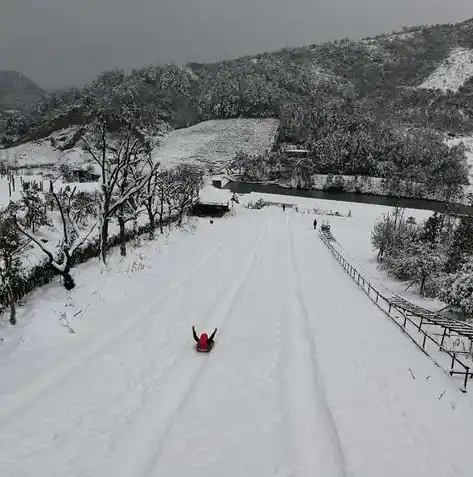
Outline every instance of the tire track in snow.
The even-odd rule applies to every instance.
[[[90,346],[63,363],[57,368],[46,376],[42,375],[36,381],[12,395],[2,395],[0,401],[0,422],[5,423],[27,407],[30,402],[36,402],[58,385],[63,385],[64,381],[73,377],[75,371],[89,362],[95,357],[125,335],[136,333],[142,328],[153,315],[152,311],[170,298],[179,289],[195,277],[214,257],[218,255],[230,241],[230,237],[226,242],[220,244],[207,255],[198,261],[184,276],[173,282],[161,296],[142,308],[129,319],[125,319],[110,333],[104,335]]]
[[[212,358],[211,354],[196,355],[193,349],[168,368],[163,377],[165,391],[149,401],[146,408],[147,412],[142,412],[133,423],[132,435],[126,434],[123,452],[119,449],[109,457],[109,462],[103,475],[113,475],[117,477],[141,476],[149,477],[157,464],[168,437],[175,423],[186,406],[195,390],[200,377],[204,371],[208,362]],[[265,224],[240,274],[220,305],[205,322],[212,321],[219,330],[219,335],[221,335],[238,296],[245,284],[248,277],[252,270],[259,250],[263,244],[267,229],[267,224]],[[116,463],[115,454],[123,457],[126,453],[134,458]],[[136,447],[130,448],[129,442],[134,442]],[[143,447],[143,442],[150,444]],[[153,420],[150,424],[150,414]]]
[[[288,260],[291,265],[288,274],[291,278],[292,298],[292,312],[290,316],[291,325],[292,347],[288,350],[290,366],[288,372],[289,384],[286,388],[290,389],[288,397],[290,420],[289,424],[292,428],[291,436],[294,440],[292,448],[296,461],[296,465],[300,465],[302,477],[318,474],[328,477],[347,477],[345,458],[337,428],[326,398],[317,363],[317,353],[309,318],[309,313],[303,295],[301,285],[302,279],[298,265],[292,229],[288,222]]]

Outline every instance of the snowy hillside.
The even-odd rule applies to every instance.
[[[154,159],[159,162],[165,167],[175,165],[181,162],[194,162],[217,169],[227,164],[240,151],[256,155],[265,153],[272,147],[276,139],[279,121],[275,119],[229,119],[203,122],[191,127],[176,130],[165,136],[155,137],[161,143],[154,151]],[[90,155],[77,146],[63,152],[53,145],[68,141],[74,133],[74,128],[55,132],[48,138],[35,142],[31,142],[15,147],[0,151],[0,160],[6,160],[9,165],[17,167],[49,167],[56,168],[63,164],[67,164],[71,167],[81,167],[92,163]]]
[[[67,164],[72,167],[77,166],[82,166],[91,161],[90,155],[77,146],[66,151],[62,151],[54,146],[69,140],[75,131],[74,127],[56,132],[49,137],[38,141],[30,142],[11,148],[0,150],[0,160],[6,161],[8,165],[19,168],[26,167],[36,167],[45,166],[58,167],[62,164]]]
[[[234,217],[217,221],[197,220],[194,232],[175,231],[165,240],[147,243],[123,260],[112,259],[107,271],[90,262],[76,269],[77,287],[70,295],[53,283],[34,293],[34,300],[21,317],[21,324],[6,335],[0,349],[0,475],[20,477],[101,475],[105,476],[230,477],[319,476],[328,477],[467,477],[471,475],[470,451],[473,445],[473,395],[465,394],[377,309],[335,261],[311,227],[311,216],[269,207],[256,212],[237,208]],[[193,323],[199,332],[218,329],[216,344],[210,355],[196,354],[191,332]]]
[[[226,120],[215,120],[203,122],[191,127],[174,131],[163,140],[159,148],[154,151],[154,159],[165,165],[172,165],[181,162],[195,162],[213,168],[217,171],[233,159],[238,152],[242,151],[254,155],[266,153],[273,145],[276,138],[279,121],[275,119],[230,119]]]
[[[428,89],[438,89],[444,92],[451,91],[457,93],[467,80],[473,76],[473,50],[462,48],[456,48],[449,56],[437,69],[418,87]]]

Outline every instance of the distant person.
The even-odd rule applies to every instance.
[[[317,225],[317,221],[315,218],[313,224],[314,230],[316,230]]]
[[[193,337],[196,342],[196,350],[200,352],[210,352],[214,344],[214,338],[217,331],[217,327],[213,332],[209,338],[207,333],[202,333],[200,337],[197,334],[194,326],[192,326]]]
[[[283,203],[282,206],[283,211],[285,211],[286,207],[285,203],[284,205]]]

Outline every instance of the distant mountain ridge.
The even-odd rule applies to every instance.
[[[349,131],[348,118],[356,119],[358,125],[365,121],[368,129],[386,121],[391,129],[416,128],[457,135],[473,134],[473,18],[460,23],[413,27],[357,41],[347,39],[263,53],[212,63],[190,63],[181,68],[175,65],[153,65],[127,72],[120,70],[106,71],[85,87],[58,90],[47,95],[26,81],[26,90],[44,97],[22,116],[4,121],[3,131],[0,123],[0,144],[12,145],[46,137],[56,130],[91,122],[99,114],[105,112],[134,121],[147,130],[162,129],[163,121],[174,128],[188,127],[205,120],[239,118],[278,118],[281,122],[280,140],[303,144],[315,151],[320,139],[320,124],[345,124]],[[23,83],[24,76],[17,74],[8,84]]]
[[[21,110],[25,109],[30,105],[46,98],[47,93],[32,80],[21,73],[17,71],[4,70],[0,70],[0,109],[8,109]]]

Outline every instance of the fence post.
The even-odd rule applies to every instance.
[[[444,342],[446,335],[447,329],[448,328],[444,327],[444,331],[442,337],[439,349],[441,351],[443,348]]]
[[[469,370],[470,368],[466,366],[465,367],[465,372],[464,389],[466,393],[467,381],[468,383]]]
[[[428,334],[424,333],[424,337],[422,346],[423,348],[424,350],[425,348],[425,346],[427,335]]]
[[[423,318],[422,316],[418,327],[418,331],[420,331],[423,323]]]
[[[452,360],[451,365],[450,374],[451,376],[454,369],[454,365],[456,356],[455,357],[455,352],[453,352],[452,355]]]

